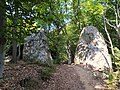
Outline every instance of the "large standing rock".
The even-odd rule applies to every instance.
[[[46,64],[52,63],[52,58],[50,53],[49,50],[47,42],[47,38],[44,33],[44,31],[40,30],[38,31],[35,32],[37,33],[33,33],[29,36],[27,36],[26,41],[24,44],[23,54],[23,58],[26,60],[30,60],[39,61],[43,63],[48,63]]]
[[[112,68],[112,64],[110,56],[108,53],[107,45],[106,44],[103,37],[99,31],[98,31],[96,27],[90,26],[88,26],[84,28],[83,29],[81,33],[79,42],[76,49],[75,59],[74,60],[75,64],[80,64],[80,63],[84,65],[89,67],[89,66],[93,68],[95,70],[104,70],[108,68],[112,69],[110,68]]]

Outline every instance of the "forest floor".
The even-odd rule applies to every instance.
[[[18,64],[14,65],[10,64],[11,65],[5,65],[4,76],[4,78],[0,80],[0,90],[109,90],[111,89],[107,89],[105,85],[104,84],[103,80],[99,77],[94,75],[93,71],[86,69],[79,65],[75,65],[73,64],[71,65],[63,64],[56,66],[55,72],[54,72],[49,80],[42,80],[41,75],[42,75],[41,71],[43,67],[44,66],[42,66],[35,64],[27,64],[29,65],[23,64]],[[50,71],[46,72],[49,73],[49,72]]]
[[[97,78],[94,74],[93,76],[93,72],[87,69],[86,69],[79,65],[70,65],[64,64],[66,65],[59,65],[56,70],[56,74],[55,72],[54,74],[50,81],[49,80],[49,84],[46,90],[111,90],[106,88],[108,87],[106,87],[104,82],[102,78],[101,80],[101,77],[98,76]]]

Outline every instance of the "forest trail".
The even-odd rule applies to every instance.
[[[43,70],[47,70],[48,67],[40,66],[42,65],[32,64],[15,64],[17,65],[10,64],[5,66],[4,75],[4,79],[1,79],[0,82],[0,90],[114,90],[112,89],[103,89],[104,84],[102,79],[101,78],[97,76],[97,77],[95,76],[93,71],[87,69],[80,65],[73,65],[75,64],[70,65],[66,64],[56,65],[56,69],[54,68],[53,67],[54,74],[52,71],[52,76],[48,79],[43,80],[43,76],[45,77],[45,73],[43,74]],[[50,72],[51,71],[46,71],[46,73]],[[96,88],[98,89],[95,89]]]
[[[53,76],[51,79],[47,88],[47,89],[44,90],[104,90],[103,87],[102,85],[99,89],[97,88],[101,85],[99,84],[103,84],[103,83],[100,78],[96,78],[94,77],[92,72],[80,66],[76,65],[59,65],[56,70],[56,74],[55,72]],[[97,89],[94,88],[96,87]]]

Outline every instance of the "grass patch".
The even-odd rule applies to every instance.
[[[50,66],[46,67],[43,67],[41,73],[41,77],[43,81],[45,81],[51,78],[51,77],[55,71],[55,66]]]

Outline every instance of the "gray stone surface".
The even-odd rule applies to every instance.
[[[52,63],[52,58],[50,53],[49,50],[47,42],[47,37],[45,35],[43,30],[39,30],[37,31],[34,33],[33,33],[29,36],[27,36],[24,44],[23,54],[23,58],[26,60],[32,60],[39,61],[43,63]]]
[[[92,26],[88,26],[84,28],[83,28],[82,32],[81,32],[79,41],[77,46],[74,60],[75,64],[80,64],[80,63],[95,70],[104,70],[108,68],[112,69],[110,68],[112,68],[112,64],[110,56],[108,52],[107,46],[102,35],[97,29],[97,28]]]

